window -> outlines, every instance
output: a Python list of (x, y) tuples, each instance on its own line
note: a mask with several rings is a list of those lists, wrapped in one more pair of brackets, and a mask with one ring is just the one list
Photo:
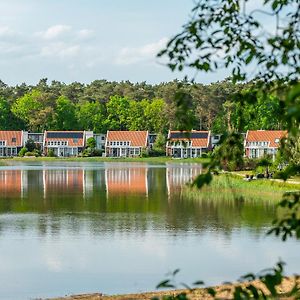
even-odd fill
[(105, 140), (105, 137), (103, 136), (102, 135), (101, 140)]
[(16, 138), (14, 137), (12, 137), (11, 141), (12, 143), (16, 143)]
[(73, 143), (76, 144), (78, 143), (78, 138), (73, 138)]
[(276, 138), (275, 141), (275, 143), (279, 143), (279, 138)]

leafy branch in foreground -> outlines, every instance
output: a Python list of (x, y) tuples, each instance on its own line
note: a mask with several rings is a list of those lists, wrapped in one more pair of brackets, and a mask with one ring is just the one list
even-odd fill
[(278, 216), (273, 222), (273, 228), (267, 233), (271, 234), (274, 233), (278, 236), (282, 236), (281, 237), (284, 242), (288, 237), (295, 237), (300, 239), (300, 194), (299, 190), (294, 192), (288, 192), (284, 194), (283, 199), (278, 205)]
[(251, 1), (231, 0), (199, 0), (194, 8), (190, 20), (183, 26), (183, 30), (168, 42), (167, 48), (160, 52), (159, 56), (166, 56), (169, 61), (168, 66), (172, 69), (181, 71), (186, 67), (205, 72), (213, 72), (222, 68), (232, 69), (233, 81), (242, 81), (246, 79), (263, 79), (266, 83), (275, 80), (291, 80), (297, 78), (300, 72), (299, 64), (300, 50), (300, 2), (296, 0), (291, 1), (277, 0), (266, 0), (256, 3), (257, 9), (252, 9)]
[[(208, 287), (210, 288), (204, 288), (201, 295), (196, 293), (201, 293), (195, 289), (204, 284), (204, 282), (200, 281), (193, 283), (194, 289), (184, 284), (180, 284), (187, 290), (175, 293), (167, 294), (161, 298), (156, 297), (151, 299), (156, 300), (160, 299), (167, 300), (186, 300), (192, 298), (205, 298), (209, 297), (213, 299), (231, 299), (235, 300), (248, 299), (274, 299), (292, 297), (292, 299), (300, 299), (300, 286), (299, 277), (295, 276), (292, 280), (292, 285), (290, 288), (284, 287), (284, 262), (279, 261), (274, 268), (266, 269), (257, 274), (250, 273), (243, 276), (239, 279), (238, 283), (233, 284), (227, 283), (218, 288)], [(170, 278), (163, 281), (156, 288), (176, 288), (174, 277), (180, 271), (176, 269)]]

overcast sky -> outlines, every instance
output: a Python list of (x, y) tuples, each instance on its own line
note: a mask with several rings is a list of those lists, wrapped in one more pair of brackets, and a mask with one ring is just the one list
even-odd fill
[[(31, 84), (37, 83), (40, 78), (45, 78), (58, 80), (68, 83), (74, 81), (87, 83), (97, 79), (118, 80), (129, 80), (135, 82), (146, 81), (150, 83), (157, 83), (183, 77), (183, 74), (173, 73), (166, 67), (157, 63), (156, 54), (165, 44), (167, 40), (179, 31), (181, 27), (187, 20), (193, 4), (192, 0), (47, 0), (0, 0), (0, 80), (12, 85), (24, 82)], [(227, 74), (223, 72), (217, 74), (197, 76), (197, 80), (205, 83), (223, 79)]]

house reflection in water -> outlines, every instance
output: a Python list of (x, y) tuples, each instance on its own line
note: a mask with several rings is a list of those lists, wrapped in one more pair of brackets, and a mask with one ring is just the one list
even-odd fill
[(0, 198), (23, 198), (24, 194), (24, 188), (26, 188), (26, 174), (24, 174), (24, 171), (18, 170), (1, 170), (0, 173)]
[(69, 195), (80, 195), (84, 198), (93, 196), (94, 180), (93, 172), (88, 170), (80, 169), (57, 169), (51, 170), (0, 170), (0, 198), (13, 199), (33, 197), (42, 194), (45, 199), (53, 197), (61, 197)]
[(148, 168), (144, 167), (131, 167), (127, 168), (117, 167), (110, 167), (105, 169), (105, 180), (106, 184), (107, 198), (113, 196), (140, 195), (148, 196)]
[(191, 183), (193, 179), (195, 179), (198, 175), (202, 173), (202, 166), (198, 164), (167, 164), (166, 173), (166, 178), (168, 194), (169, 198), (173, 193), (177, 193), (181, 191), (182, 186), (183, 186), (188, 183)]
[(43, 170), (43, 178), (44, 194), (44, 198), (46, 198), (48, 194), (55, 194), (59, 193), (68, 194), (72, 193), (81, 194), (83, 193), (84, 177), (84, 170), (80, 169), (64, 169), (60, 170)]

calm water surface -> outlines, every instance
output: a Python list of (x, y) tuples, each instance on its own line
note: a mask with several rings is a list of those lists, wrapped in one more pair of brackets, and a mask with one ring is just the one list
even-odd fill
[(13, 165), (0, 167), (0, 299), (32, 299), (40, 297), (50, 297), (89, 292), (122, 293), (153, 290), (158, 282), (165, 277), (166, 272), (181, 268), (178, 280), (190, 283), (203, 278), (207, 284), (215, 284), (223, 281), (236, 280), (240, 275), (272, 266), (281, 258), (288, 263), (287, 268), (289, 273), (300, 272), (300, 243), (295, 241), (283, 243), (276, 238), (265, 235), (275, 211), (273, 198), (258, 202), (251, 198), (229, 200), (218, 196), (216, 201), (213, 193), (205, 199), (200, 201), (188, 199), (181, 194), (181, 186), (201, 171), (201, 166), (192, 164), (172, 164), (160, 165), (141, 163), (77, 163), (73, 162), (25, 163), (18, 162)]

